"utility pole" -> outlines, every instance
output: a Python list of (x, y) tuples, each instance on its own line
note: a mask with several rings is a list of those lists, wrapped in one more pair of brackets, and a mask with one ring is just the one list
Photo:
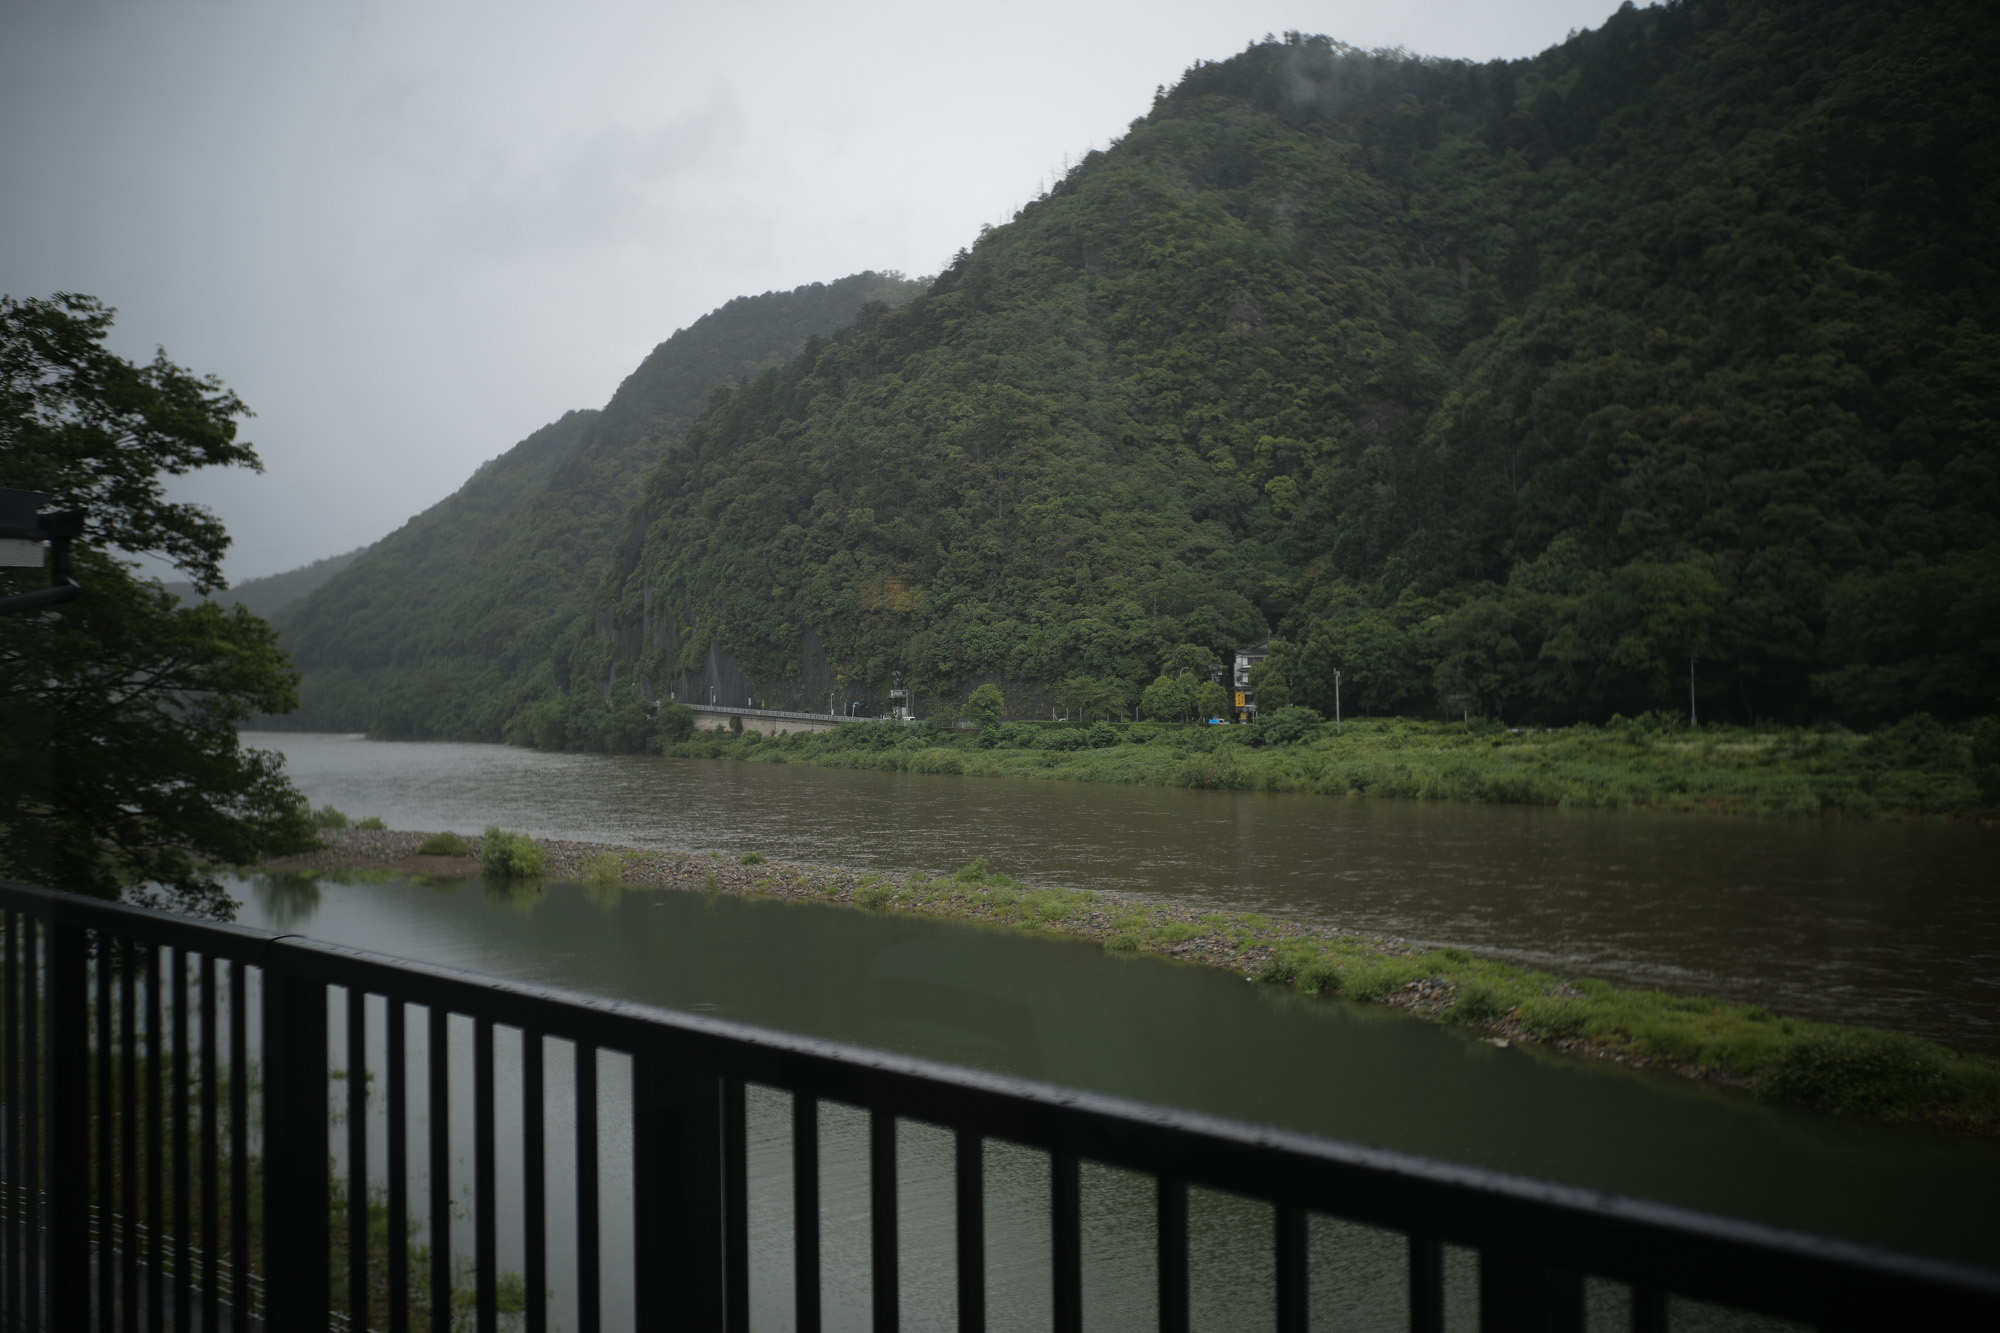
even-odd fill
[(1691, 729), (1696, 728), (1698, 724), (1696, 713), (1695, 676), (1695, 665), (1697, 658), (1697, 654), (1689, 653), (1689, 681), (1690, 725)]
[(1342, 676), (1341, 672), (1337, 667), (1334, 672), (1336, 712), (1336, 736), (1341, 735), (1341, 708), (1340, 691)]

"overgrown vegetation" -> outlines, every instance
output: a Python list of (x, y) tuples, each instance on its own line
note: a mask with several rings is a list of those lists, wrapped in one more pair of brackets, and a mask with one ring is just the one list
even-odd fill
[(311, 816), (315, 827), (321, 830), (343, 830), (351, 827), (364, 831), (378, 831), (387, 828), (381, 816), (370, 816), (351, 822), (348, 816), (329, 802), (312, 811)]
[(525, 833), (504, 831), (495, 826), (490, 826), (485, 830), (480, 851), (480, 863), (483, 872), (489, 876), (502, 879), (528, 879), (542, 876), (546, 869), (546, 851)]
[(421, 855), (461, 857), (471, 855), (471, 848), (464, 838), (454, 832), (441, 832), (429, 836), (419, 845), (417, 852)]
[(1976, 815), (1993, 797), (1982, 788), (1979, 741), (1990, 724), (1955, 732), (1922, 713), (1865, 736), (1834, 728), (1760, 730), (1726, 726), (1687, 727), (1681, 720), (1655, 714), (1557, 729), (1510, 729), (1495, 723), (1349, 719), (1338, 736), (1315, 713), (1293, 706), (1245, 727), (999, 722), (972, 732), (928, 725), (850, 724), (833, 731), (764, 737), (709, 731), (665, 748), (670, 755), (899, 771), (1204, 788), (1521, 803), (1586, 808), (1649, 808), (1775, 815)]

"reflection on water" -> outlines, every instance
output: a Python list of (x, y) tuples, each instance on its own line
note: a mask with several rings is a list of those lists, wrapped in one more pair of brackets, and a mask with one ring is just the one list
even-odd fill
[[(589, 991), (1437, 1157), (1772, 1222), (1992, 1262), (2000, 1259), (2000, 1228), (1986, 1203), (2000, 1190), (2000, 1147), (1927, 1133), (1821, 1120), (1666, 1077), (1640, 1075), (1530, 1048), (1501, 1049), (1383, 1008), (1252, 985), (1224, 971), (1112, 955), (1088, 944), (833, 907), (668, 891), (589, 895), (577, 884), (532, 890), (321, 881), (311, 914), (294, 916), (289, 928), (327, 940), (490, 974)], [(1114, 1293), (1128, 1267), (1141, 1287), (1146, 1246), (1124, 1208), (1107, 1206), (1096, 1289)], [(768, 1108), (765, 1209), (786, 1206), (788, 1109)], [(273, 905), (296, 912), (308, 899), (262, 882), (241, 896), (245, 924), (274, 926)], [(996, 1264), (1017, 1245), (1025, 1275), (1035, 1269), (1038, 1241), (996, 1236)], [(844, 1197), (838, 1144), (828, 1141), (826, 1207)], [(937, 1149), (913, 1126), (906, 1141), (914, 1161)], [(829, 1232), (865, 1246), (866, 1229), (829, 1222)], [(1046, 1197), (1023, 1185), (1021, 1226)], [(1216, 1281), (1243, 1270), (1238, 1258), (1216, 1259)], [(865, 1178), (865, 1136), (853, 1137), (851, 1149)], [(789, 1244), (787, 1229), (775, 1222), (767, 1243)], [(840, 1115), (829, 1112), (822, 1131), (839, 1137)], [(912, 1221), (912, 1239), (934, 1228)]]
[(545, 837), (737, 852), (754, 849), (786, 859), (894, 870), (952, 868), (980, 855), (1012, 875), (1257, 911), (1474, 948), (1575, 973), (1760, 1001), (1791, 1013), (1872, 1022), (2000, 1053), (2000, 896), (1991, 892), (1992, 866), (2000, 863), (2000, 829), (1911, 821), (1771, 820), (1594, 812), (856, 772), (779, 765), (534, 752), (506, 747), (260, 732), (245, 741), (285, 752), (289, 772), (313, 802), (385, 817), (393, 828), (475, 832), (494, 822)]
[[(296, 931), (312, 922), (322, 901), (317, 877), (301, 875), (258, 875), (250, 885), (256, 907), (255, 917), (265, 928), (286, 932)], [(239, 920), (247, 918), (239, 911)]]

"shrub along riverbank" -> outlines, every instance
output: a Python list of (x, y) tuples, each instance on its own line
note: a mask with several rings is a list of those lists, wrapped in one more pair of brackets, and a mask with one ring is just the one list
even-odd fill
[[(1773, 1014), (1762, 1006), (1629, 988), (1385, 937), (1312, 927), (1249, 913), (1214, 913), (1112, 893), (1019, 883), (978, 861), (951, 874), (898, 877), (769, 861), (753, 851), (736, 858), (564, 842), (539, 845), (551, 876), (579, 881), (607, 904), (631, 889), (664, 888), (757, 895), (946, 918), (1025, 932), (1081, 937), (1123, 956), (1149, 955), (1217, 967), (1326, 998), (1386, 1004), (1472, 1032), (1496, 1044), (1520, 1043), (1690, 1077), (1745, 1091), (1764, 1101), (1894, 1122), (1919, 1123), (1987, 1136), (2000, 1133), (2000, 1064), (1912, 1036)], [(266, 869), (305, 876), (410, 873), (424, 834), (337, 831), (320, 853)], [(501, 881), (511, 896), (538, 891), (532, 881)], [(484, 853), (483, 839), (469, 839), (471, 857)]]
[(1976, 817), (2000, 798), (2000, 738), (1989, 723), (1967, 734), (1953, 733), (1922, 713), (1867, 737), (1843, 730), (1754, 730), (1722, 726), (1695, 729), (1656, 716), (1564, 728), (1511, 730), (1493, 722), (1452, 724), (1401, 719), (1348, 721), (1338, 733), (1307, 710), (1290, 709), (1252, 726), (1001, 723), (973, 731), (928, 725), (849, 724), (832, 731), (764, 737), (723, 727), (664, 745), (665, 754), (837, 767), (1187, 787), (1522, 803), (1551, 806), (1721, 811), (1762, 815), (1936, 815)]

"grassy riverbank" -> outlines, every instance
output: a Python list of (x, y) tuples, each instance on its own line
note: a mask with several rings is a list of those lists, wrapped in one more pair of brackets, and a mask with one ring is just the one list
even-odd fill
[[(1456, 948), (1430, 949), (1388, 937), (1316, 928), (1254, 914), (1208, 913), (1120, 894), (1021, 884), (976, 862), (951, 874), (892, 877), (837, 868), (775, 863), (749, 852), (739, 858), (561, 842), (542, 843), (550, 877), (578, 881), (609, 904), (626, 891), (663, 888), (756, 895), (938, 917), (1012, 930), (1094, 940), (1110, 953), (1218, 967), (1326, 999), (1386, 1004), (1472, 1032), (1495, 1044), (1522, 1043), (1730, 1086), (1769, 1102), (1896, 1122), (1922, 1123), (1982, 1135), (2000, 1134), (2000, 1064), (1910, 1036), (1771, 1013), (1762, 1006), (1643, 990), (1486, 959)], [(423, 834), (346, 830), (331, 832), (323, 852), (267, 869), (296, 875), (473, 874), (483, 841), (468, 838), (467, 855), (455, 858), (419, 855)], [(534, 895), (539, 884), (516, 880), (491, 885), (493, 892)]]
[(1758, 815), (1979, 816), (1983, 804), (1970, 741), (1920, 714), (1870, 737), (1834, 730), (1755, 731), (1728, 727), (1693, 728), (1652, 718), (1549, 730), (1513, 730), (1491, 723), (1451, 724), (1394, 719), (1349, 721), (1336, 736), (1330, 724), (1310, 729), (1299, 739), (1274, 744), (1255, 727), (1005, 723), (977, 733), (920, 725), (856, 724), (825, 732), (761, 737), (751, 732), (703, 731), (665, 749), (671, 755), (900, 771), (1205, 788), (1521, 803), (1547, 806), (1717, 811)]

